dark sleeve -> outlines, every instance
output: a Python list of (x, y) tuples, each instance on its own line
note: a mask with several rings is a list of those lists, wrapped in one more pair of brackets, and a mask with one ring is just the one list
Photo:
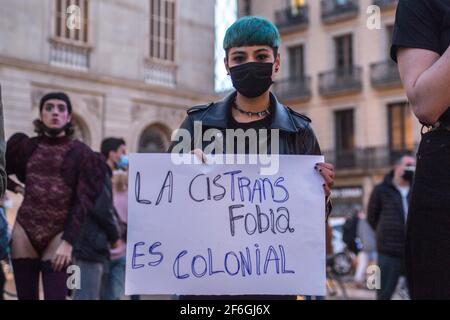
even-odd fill
[(303, 140), (305, 150), (304, 154), (307, 155), (322, 155), (322, 154), (318, 141), (310, 124), (308, 124), (305, 130), (304, 135), (302, 140)]
[(102, 220), (103, 221), (102, 226), (105, 231), (107, 235), (108, 241), (111, 243), (113, 243), (120, 239), (121, 236), (119, 230), (119, 226), (118, 222), (117, 215), (115, 212), (114, 208), (110, 208), (113, 210), (109, 210)]
[[(23, 165), (23, 157), (25, 157), (24, 151), (26, 147), (27, 142), (29, 139), (27, 135), (23, 133), (16, 133), (8, 140), (6, 148), (6, 152), (5, 156), (6, 162), (6, 172), (7, 176), (15, 175), (18, 180), (21, 173), (22, 175), (24, 170)], [(8, 177), (7, 184), (8, 190), (14, 191), (18, 184)]]
[(104, 179), (106, 179), (103, 185), (101, 193), (100, 198), (96, 199), (96, 204), (93, 211), (92, 210), (93, 217), (101, 228), (105, 231), (109, 242), (112, 243), (116, 241), (120, 238), (119, 227), (117, 218), (117, 214), (114, 208), (113, 204), (113, 200), (111, 186), (111, 182), (108, 174)]
[(0, 199), (4, 194), (6, 190), (7, 182), (7, 177), (5, 169), (5, 151), (6, 147), (4, 133), (4, 129), (3, 108), (1, 96), (1, 86), (0, 88)]
[(440, 42), (440, 25), (441, 19), (436, 13), (438, 9), (433, 9), (434, 1), (430, 0), (400, 0), (397, 9), (391, 51), (391, 58), (397, 63), (397, 51), (399, 47), (426, 49), (437, 53), (441, 55)]
[(104, 180), (103, 180), (106, 173), (102, 159), (93, 152), (89, 148), (85, 147), (79, 151), (84, 153), (78, 166), (79, 166), (78, 180), (76, 182), (74, 202), (69, 212), (68, 218), (67, 218), (62, 239), (72, 244), (73, 244), (88, 213), (92, 212), (94, 208), (96, 200), (100, 194)]
[[(179, 129), (183, 129), (188, 131), (192, 136), (194, 129), (194, 127), (193, 122), (190, 116), (188, 115), (183, 122)], [(172, 141), (168, 149), (168, 153), (172, 153), (173, 152), (173, 148), (180, 142), (181, 142), (182, 138), (180, 137), (181, 138), (175, 141)], [(193, 146), (194, 144), (192, 139), (191, 138), (190, 145), (190, 150), (188, 151), (192, 151), (193, 150)]]
[(373, 230), (376, 230), (379, 220), (381, 210), (380, 191), (378, 187), (375, 187), (371, 194), (368, 206), (368, 212), (367, 221)]

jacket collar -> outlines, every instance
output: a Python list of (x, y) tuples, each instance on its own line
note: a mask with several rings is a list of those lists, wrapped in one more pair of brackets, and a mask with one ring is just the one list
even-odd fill
[[(214, 103), (204, 115), (201, 120), (204, 126), (220, 128), (227, 128), (230, 113), (229, 111), (236, 97), (237, 93), (236, 90), (222, 100), (216, 103)], [(279, 129), (287, 132), (296, 133), (298, 130), (293, 118), (287, 107), (286, 107), (279, 102), (274, 94), (270, 93), (271, 106), (272, 112), (272, 118), (271, 129)]]

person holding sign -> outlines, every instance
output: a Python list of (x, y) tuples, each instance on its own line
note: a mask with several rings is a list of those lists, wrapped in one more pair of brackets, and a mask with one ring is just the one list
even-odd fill
[[(225, 66), (236, 90), (223, 100), (218, 102), (191, 108), (168, 151), (174, 154), (192, 152), (206, 162), (209, 154), (229, 154), (312, 155), (321, 155), (319, 144), (311, 127), (311, 120), (280, 103), (270, 89), (280, 68), (280, 55), (279, 50), (281, 39), (278, 31), (274, 24), (264, 18), (248, 16), (238, 20), (227, 30), (223, 44), (226, 53)], [(318, 171), (324, 179), (323, 188), (327, 204), (327, 216), (332, 211), (329, 199), (335, 176), (333, 164), (317, 163), (314, 169)], [(217, 133), (213, 137), (205, 138), (211, 128)], [(186, 143), (184, 133), (189, 133), (190, 140)]]

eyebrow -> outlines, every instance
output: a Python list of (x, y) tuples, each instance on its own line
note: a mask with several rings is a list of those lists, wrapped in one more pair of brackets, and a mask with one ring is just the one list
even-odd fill
[[(259, 49), (253, 52), (255, 54), (261, 53), (264, 52), (266, 53), (270, 51), (266, 48), (262, 48), (260, 49)], [(239, 50), (241, 51), (236, 51), (231, 54), (232, 56), (237, 55), (243, 54), (247, 54), (247, 52), (243, 50)]]
[(256, 49), (255, 53), (268, 52), (269, 52), (269, 50), (265, 48), (262, 48), (257, 50)]
[(246, 51), (240, 50), (242, 51), (236, 51), (231, 54), (232, 55), (246, 54)]

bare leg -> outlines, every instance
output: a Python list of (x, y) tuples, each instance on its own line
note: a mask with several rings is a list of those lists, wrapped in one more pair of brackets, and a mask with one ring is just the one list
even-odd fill
[(39, 259), (39, 255), (32, 245), (25, 231), (21, 225), (17, 222), (16, 222), (13, 229), (12, 233), (11, 248), (11, 255), (12, 259), (21, 259), (25, 258), (34, 259)]
[(39, 255), (33, 247), (24, 229), (16, 221), (12, 235), (11, 249), (12, 263), (17, 293), (19, 300), (39, 300), (39, 280), (40, 262)]

